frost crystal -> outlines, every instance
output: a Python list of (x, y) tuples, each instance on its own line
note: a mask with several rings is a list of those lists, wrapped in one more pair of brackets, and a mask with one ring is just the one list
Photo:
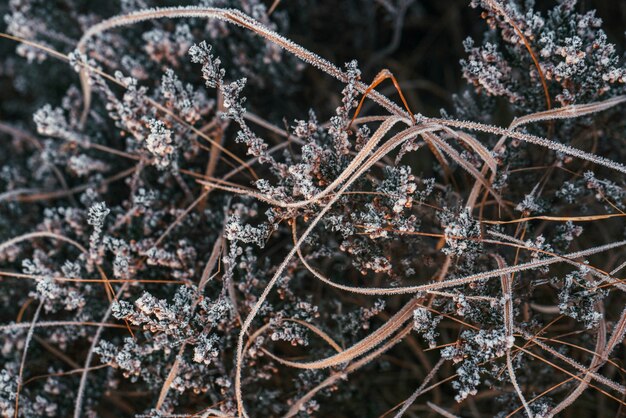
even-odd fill
[(443, 319), (439, 316), (433, 318), (431, 312), (424, 308), (419, 307), (413, 311), (413, 329), (422, 335), (424, 339), (428, 342), (430, 348), (434, 348), (436, 345), (436, 339), (439, 334), (437, 331), (437, 324)]
[(444, 227), (445, 239), (447, 246), (442, 249), (443, 252), (450, 255), (465, 256), (471, 259), (476, 256), (481, 247), (479, 242), (475, 239), (480, 237), (480, 228), (479, 224), (471, 215), (469, 209), (465, 208), (456, 216), (446, 212), (442, 216), (442, 224)]
[(105, 217), (110, 213), (110, 209), (108, 209), (105, 202), (101, 202), (93, 205), (89, 208), (87, 222), (89, 225), (93, 226), (94, 230), (91, 236), (90, 241), (93, 247), (96, 245), (100, 237), (104, 224)]
[(159, 169), (164, 169), (172, 165), (175, 161), (176, 149), (173, 142), (171, 130), (167, 129), (162, 121), (153, 119), (149, 120), (150, 132), (146, 140), (146, 147), (151, 154), (155, 157), (154, 162)]
[(211, 45), (209, 45), (203, 40), (200, 44), (195, 44), (189, 48), (189, 54), (193, 63), (202, 63), (202, 75), (205, 80), (208, 87), (215, 88), (219, 87), (222, 85), (225, 74), (225, 70), (221, 66), (221, 62), (219, 58), (217, 58), (211, 53), (212, 49)]
[[(481, 382), (481, 374), (487, 372), (487, 363), (496, 358), (504, 356), (506, 350), (512, 347), (514, 342), (513, 337), (508, 338), (503, 330), (486, 330), (482, 329), (477, 332), (472, 330), (463, 331), (461, 335), (461, 343), (458, 345), (446, 347), (441, 352), (442, 357), (446, 359), (451, 360), (458, 365), (456, 371), (458, 376), (457, 380), (453, 381), (453, 386), (458, 392), (455, 398), (457, 402), (461, 402), (470, 395), (475, 395)], [(497, 366), (494, 371), (497, 373)]]

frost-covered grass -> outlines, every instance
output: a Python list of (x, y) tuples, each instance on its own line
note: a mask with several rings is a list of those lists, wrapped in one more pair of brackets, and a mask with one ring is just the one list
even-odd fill
[[(437, 114), (417, 97), (400, 73), (410, 65), (411, 33), (429, 13), (422, 3), (410, 0), (352, 3), (316, 8), (306, 2), (202, 0), (183, 6), (174, 1), (125, 0), (98, 5), (84, 0), (11, 0), (1, 8), (6, 24), (0, 40), (9, 52), (0, 59), (0, 81), (16, 94), (0, 93), (0, 259), (2, 360), (0, 374), (0, 413), (7, 416), (237, 416), (514, 416), (549, 417), (558, 415), (615, 416), (626, 406), (622, 344), (626, 330), (624, 226), (626, 203), (626, 134), (623, 121), (626, 75), (623, 56), (604, 31), (602, 18), (571, 0), (535, 8), (532, 1), (473, 0), (467, 10), (478, 9), (488, 28), (482, 36), (463, 40), (458, 75), (468, 86), (444, 94), (449, 104)], [(331, 21), (338, 16), (381, 31), (372, 37), (391, 40), (360, 65), (353, 58), (342, 67), (291, 40), (289, 34), (310, 46), (300, 24), (318, 12), (324, 34), (338, 30)], [(346, 40), (366, 43), (369, 33), (353, 31)], [(41, 67), (63, 69), (42, 81)], [(441, 88), (425, 82), (416, 84), (441, 95)], [(345, 53), (340, 43), (324, 46)], [(483, 25), (475, 14), (472, 28)], [(444, 22), (441, 29), (457, 33)]]

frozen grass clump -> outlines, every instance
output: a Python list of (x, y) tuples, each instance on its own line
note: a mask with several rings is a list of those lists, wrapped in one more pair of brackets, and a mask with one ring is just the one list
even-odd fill
[[(626, 207), (626, 134), (623, 124), (626, 69), (614, 26), (573, 0), (543, 6), (530, 1), (480, 0), (447, 6), (446, 18), (431, 26), (437, 2), (407, 0), (313, 5), (310, 1), (273, 2), (227, 0), (187, 2), (140, 0), (113, 2), (11, 0), (0, 8), (6, 24), (0, 38), (0, 291), (0, 414), (13, 417), (180, 416), (216, 417), (373, 416), (551, 417), (560, 415), (616, 416), (626, 405), (623, 359), (626, 327), (624, 211)], [(468, 36), (445, 56), (441, 50), (448, 37), (459, 40), (459, 31)], [(430, 80), (419, 79), (414, 60), (425, 63)], [(416, 33), (437, 41), (435, 46), (416, 42)]]

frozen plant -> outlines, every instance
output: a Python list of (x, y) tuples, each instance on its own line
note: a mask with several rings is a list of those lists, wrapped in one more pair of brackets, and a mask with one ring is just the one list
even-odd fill
[(626, 69), (621, 39), (624, 17), (611, 1), (474, 0), (467, 3), (403, 0), (325, 2), (240, 0), (122, 0), (114, 2), (11, 0), (0, 3), (6, 35), (0, 34), (0, 333), (0, 415), (19, 417), (199, 416), (242, 417), (408, 416), (432, 411), (453, 416), (619, 416), (626, 388), (619, 363), (626, 324), (624, 272), (625, 142)]

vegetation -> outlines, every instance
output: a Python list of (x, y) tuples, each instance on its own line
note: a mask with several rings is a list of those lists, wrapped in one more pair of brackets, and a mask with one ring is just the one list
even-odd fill
[(481, 417), (621, 416), (626, 406), (625, 357), (626, 185), (626, 63), (619, 49), (626, 9), (601, 19), (604, 2), (567, 0), (535, 5), (532, 0), (474, 0), (470, 3), (398, 0), (328, 2), (239, 0), (115, 0), (9, 0), (0, 6), (6, 25), (0, 34), (0, 347), (0, 413), (9, 417), (175, 417), (306, 417), (446, 416)]

